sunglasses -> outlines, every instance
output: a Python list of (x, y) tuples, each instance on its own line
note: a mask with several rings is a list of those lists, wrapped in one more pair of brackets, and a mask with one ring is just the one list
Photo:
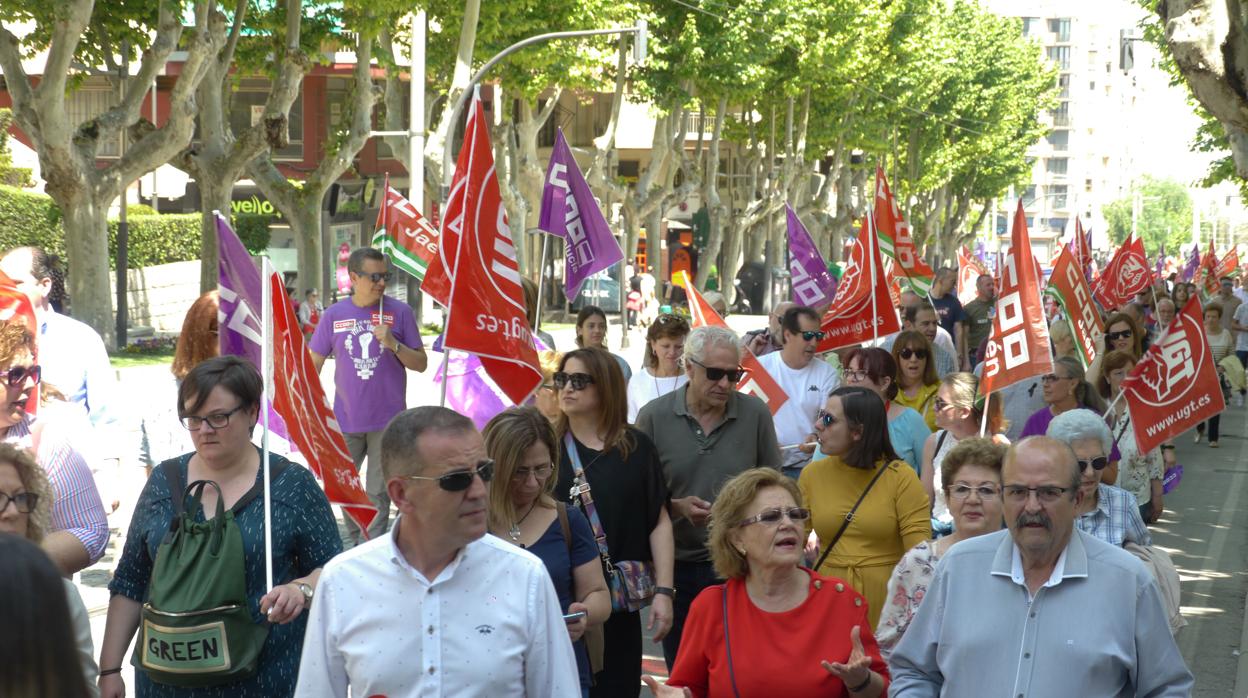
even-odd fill
[(1107, 333), (1105, 337), (1107, 341), (1112, 342), (1122, 339), (1131, 338), (1134, 333), (1130, 330), (1121, 330), (1123, 331)]
[(710, 367), (694, 359), (690, 359), (691, 362), (701, 366), (704, 370), (708, 379), (713, 382), (717, 382), (727, 377), (729, 384), (735, 384), (739, 382), (746, 372), (744, 368), (740, 367), (729, 369)]
[(33, 379), (37, 385), (41, 379), (41, 367), (38, 365), (31, 366), (16, 366), (0, 374), (4, 376), (8, 386), (12, 387), (16, 387), (22, 384), (28, 377)]
[(816, 331), (804, 331), (800, 333), (805, 341), (817, 340), (821, 341), (826, 337), (827, 333), (821, 330)]
[(570, 384), (574, 391), (579, 391), (583, 390), (589, 385), (594, 383), (594, 379), (591, 375), (583, 373), (574, 373), (558, 372), (554, 374), (552, 379), (555, 390), (561, 391)]
[(784, 509), (780, 508), (767, 509), (754, 516), (745, 519), (738, 525), (743, 527), (756, 523), (762, 523), (770, 526), (778, 524), (785, 516), (792, 522), (796, 523), (806, 521), (810, 516), (809, 509), (797, 507)]
[(391, 281), (393, 277), (391, 270), (383, 273), (379, 272), (367, 273), (368, 274), (362, 273), (356, 274), (357, 277), (369, 279), (372, 283), (378, 283), (382, 281)]
[(1107, 457), (1102, 456), (1087, 460), (1077, 460), (1081, 472), (1085, 471), (1090, 465), (1094, 470), (1099, 471), (1104, 470), (1107, 466), (1109, 461)]
[(926, 359), (928, 355), (927, 349), (914, 349), (906, 347), (908, 348), (901, 349), (898, 354), (903, 359), (908, 360), (912, 358)]
[(399, 477), (405, 480), (427, 480), (436, 481), (441, 489), (448, 492), (461, 492), (467, 490), (471, 485), (475, 476), (479, 476), (483, 482), (488, 483), (493, 477), (495, 465), (494, 460), (484, 459), (478, 463), (474, 469), (455, 471), (436, 477), (409, 475)]
[(937, 412), (941, 412), (953, 405), (938, 397), (934, 401), (934, 407)]

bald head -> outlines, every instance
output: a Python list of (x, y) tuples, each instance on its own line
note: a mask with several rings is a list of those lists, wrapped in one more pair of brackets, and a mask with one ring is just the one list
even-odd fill
[(1016, 473), (1024, 464), (1031, 469), (1043, 469), (1049, 473), (1055, 481), (1063, 486), (1078, 487), (1081, 478), (1076, 455), (1069, 445), (1062, 441), (1048, 436), (1031, 436), (1020, 441), (1007, 451), (1003, 467), (1003, 473), (1006, 483), (1010, 482), (1010, 475)]

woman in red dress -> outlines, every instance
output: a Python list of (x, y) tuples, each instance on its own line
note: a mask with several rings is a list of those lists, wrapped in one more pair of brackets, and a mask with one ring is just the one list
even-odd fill
[(706, 589), (693, 601), (671, 677), (664, 687), (648, 676), (644, 679), (658, 698), (686, 696), (848, 696), (871, 698), (887, 695), (888, 670), (870, 630), (865, 599), (841, 580), (824, 576), (801, 566), (810, 512), (801, 507), (801, 494), (793, 481), (770, 467), (751, 469), (727, 482), (712, 507), (711, 520), (715, 522), (708, 544), (717, 573), (729, 581)]

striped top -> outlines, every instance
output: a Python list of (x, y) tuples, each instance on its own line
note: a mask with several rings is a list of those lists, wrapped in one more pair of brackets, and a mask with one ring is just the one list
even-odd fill
[[(3, 437), (3, 441), (36, 452), (37, 460), (48, 476), (54, 495), (51, 511), (51, 531), (68, 531), (82, 543), (89, 556), (90, 564), (97, 562), (104, 554), (110, 534), (106, 514), (93, 476), (83, 455), (70, 443), (68, 426), (57, 420), (38, 422), (35, 416), (27, 414), (22, 420), (8, 428)], [(31, 433), (37, 423), (38, 439)]]

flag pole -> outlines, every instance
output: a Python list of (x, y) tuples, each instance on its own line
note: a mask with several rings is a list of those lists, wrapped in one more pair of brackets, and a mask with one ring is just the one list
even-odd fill
[[(388, 206), (389, 200), (389, 174), (388, 170), (385, 174), (383, 189), (383, 197), (382, 216), (383, 224), (382, 253), (387, 256), (387, 274), (391, 273), (389, 256), (388, 251), (392, 250), (392, 245), (389, 234)], [(385, 293), (384, 288), (379, 300), (379, 323), (384, 325), (384, 303)]]
[(980, 434), (981, 438), (986, 436), (986, 432), (989, 410), (989, 405), (991, 394), (984, 394), (984, 402), (983, 413), (981, 417)]
[(535, 322), (532, 330), (535, 334), (540, 328), (542, 309), (542, 300), (545, 281), (545, 263), (548, 249), (549, 239), (549, 235), (544, 231), (541, 232), (542, 240), (540, 261), (538, 266), (539, 278), (537, 292)]
[(270, 390), (272, 379), (272, 321), (273, 305), (270, 262), (267, 256), (261, 256), (262, 284), (262, 320), (261, 365), (264, 398), (261, 402), (260, 408), (262, 413), (262, 457), (261, 462), (263, 487), (265, 564), (266, 589), (270, 590), (274, 588), (273, 577), (272, 509), (269, 452), (269, 403), (272, 397)]

